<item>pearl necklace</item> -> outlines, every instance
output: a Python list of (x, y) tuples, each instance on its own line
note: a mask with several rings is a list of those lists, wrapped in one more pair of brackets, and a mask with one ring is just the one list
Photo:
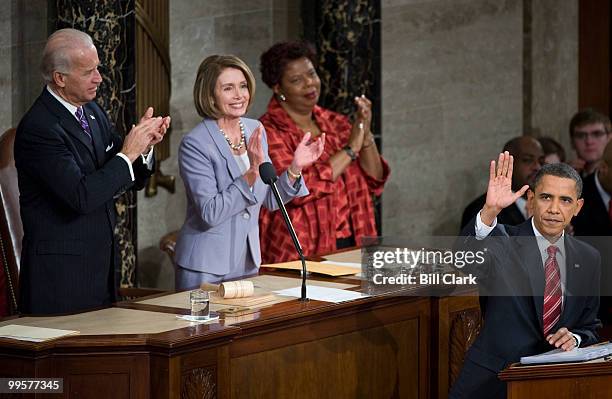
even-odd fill
[(241, 138), (238, 144), (233, 144), (231, 140), (221, 128), (219, 126), (219, 131), (221, 132), (228, 144), (233, 150), (238, 151), (245, 146), (246, 139), (245, 138), (245, 129), (244, 125), (241, 120), (240, 122), (239, 120), (239, 125), (241, 134)]

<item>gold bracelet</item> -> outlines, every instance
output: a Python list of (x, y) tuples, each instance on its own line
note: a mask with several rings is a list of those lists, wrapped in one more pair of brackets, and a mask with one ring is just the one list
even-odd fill
[(297, 180), (302, 177), (301, 173), (297, 174), (293, 172), (290, 168), (291, 167), (288, 167), (287, 172), (289, 176), (290, 177), (295, 180)]

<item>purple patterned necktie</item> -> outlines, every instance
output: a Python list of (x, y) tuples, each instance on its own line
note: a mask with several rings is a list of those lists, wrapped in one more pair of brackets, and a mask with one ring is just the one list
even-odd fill
[(81, 126), (86, 134), (87, 134), (89, 140), (92, 141), (91, 131), (86, 117), (84, 114), (82, 107), (78, 107), (76, 112), (75, 114), (79, 121)]

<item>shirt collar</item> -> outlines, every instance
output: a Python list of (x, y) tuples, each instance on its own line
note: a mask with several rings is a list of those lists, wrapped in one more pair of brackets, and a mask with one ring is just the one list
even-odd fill
[(609, 211), (609, 204), (611, 197), (603, 188), (598, 178), (598, 172), (597, 170), (594, 174), (594, 179), (597, 190), (607, 210)]
[(535, 237), (540, 251), (546, 253), (547, 248), (551, 245), (557, 246), (559, 252), (561, 256), (564, 256), (565, 247), (564, 244), (564, 230), (558, 240), (554, 243), (550, 243), (539, 231), (536, 227), (532, 216), (531, 222)]
[(60, 96), (52, 89), (51, 89), (49, 85), (46, 86), (46, 87), (50, 94), (64, 106), (78, 121), (78, 119), (76, 116), (76, 112), (78, 108), (74, 105), (70, 103), (65, 100)]

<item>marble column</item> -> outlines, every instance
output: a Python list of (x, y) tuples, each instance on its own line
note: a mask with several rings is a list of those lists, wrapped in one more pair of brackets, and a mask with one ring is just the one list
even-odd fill
[[(135, 79), (134, 0), (56, 0), (57, 29), (69, 27), (81, 30), (91, 35), (97, 48), (100, 61), (99, 69), (103, 79), (98, 91), (96, 101), (108, 114), (120, 135), (125, 135), (138, 118), (135, 114)], [(131, 189), (118, 199), (116, 204), (118, 216), (115, 234), (119, 245), (120, 269), (115, 270), (116, 278), (121, 287), (132, 287), (136, 281), (136, 212), (136, 193)]]
[[(381, 6), (379, 0), (314, 0), (302, 2), (302, 13), (304, 28), (304, 37), (316, 46), (318, 55), (318, 72), (321, 79), (322, 92), (319, 105), (350, 116), (356, 112), (354, 97), (364, 94), (373, 102), (372, 130), (379, 146), (381, 148), (381, 42)], [(379, 232), (381, 234), (381, 204), (379, 198), (375, 198), (376, 220)]]

